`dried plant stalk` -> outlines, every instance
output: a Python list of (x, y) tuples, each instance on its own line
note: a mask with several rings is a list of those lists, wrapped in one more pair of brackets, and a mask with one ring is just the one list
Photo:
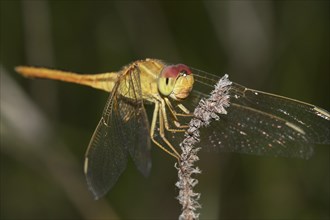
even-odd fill
[(211, 93), (209, 98), (201, 100), (194, 111), (194, 118), (189, 123), (189, 127), (185, 135), (185, 138), (180, 145), (182, 151), (179, 165), (177, 166), (178, 172), (178, 180), (176, 185), (179, 189), (179, 194), (177, 198), (182, 207), (182, 212), (178, 219), (183, 220), (191, 220), (199, 218), (199, 214), (196, 210), (202, 207), (198, 202), (201, 193), (194, 192), (193, 189), (199, 181), (191, 176), (202, 172), (199, 168), (194, 166), (194, 163), (200, 159), (197, 154), (200, 149), (194, 146), (200, 141), (199, 129), (210, 124), (212, 120), (219, 120), (220, 118), (218, 114), (227, 114), (225, 108), (229, 106), (229, 96), (228, 91), (232, 83), (228, 80), (228, 76), (226, 73), (219, 81), (216, 85), (214, 90)]

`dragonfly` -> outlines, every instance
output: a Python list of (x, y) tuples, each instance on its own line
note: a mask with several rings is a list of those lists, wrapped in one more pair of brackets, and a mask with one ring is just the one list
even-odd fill
[[(190, 67), (184, 64), (169, 64), (163, 61), (155, 59), (146, 59), (132, 62), (117, 72), (109, 72), (97, 74), (82, 74), (37, 67), (19, 66), (14, 69), (25, 77), (53, 79), (84, 85), (108, 92), (109, 96), (105, 106), (100, 120), (92, 136), (85, 155), (84, 171), (89, 188), (96, 200), (103, 197), (114, 185), (125, 169), (129, 156), (133, 160), (138, 170), (147, 177), (151, 168), (151, 156), (150, 151), (152, 143), (176, 159), (180, 160), (180, 154), (176, 149), (182, 140), (188, 127), (188, 122), (194, 117), (193, 112), (201, 99), (209, 97), (220, 77), (216, 75)], [(201, 139), (200, 145), (203, 150), (221, 152), (233, 152), (257, 155), (292, 157), (308, 159), (313, 154), (314, 144), (330, 144), (330, 113), (322, 108), (300, 101), (248, 88), (239, 84), (232, 82), (228, 91), (230, 106), (226, 109), (228, 114), (220, 115), (220, 120), (212, 122), (209, 126), (200, 131)], [(148, 103), (154, 106), (149, 122), (145, 107)]]

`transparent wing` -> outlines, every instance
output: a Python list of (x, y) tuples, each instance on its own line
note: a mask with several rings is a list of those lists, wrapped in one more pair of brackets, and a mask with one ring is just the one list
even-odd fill
[(141, 91), (138, 91), (139, 79), (139, 74), (135, 67), (128, 70), (122, 78), (115, 85), (106, 105), (101, 119), (93, 135), (86, 153), (85, 164), (85, 172), (87, 181), (89, 188), (93, 193), (96, 199), (100, 198), (108, 192), (114, 185), (126, 167), (127, 161), (127, 154), (129, 152), (138, 168), (144, 175), (148, 175), (151, 166), (150, 151), (150, 140), (148, 134), (149, 127), (142, 101)]
[[(97, 199), (105, 195), (113, 186), (122, 172), (123, 172), (126, 167), (127, 159), (127, 151), (122, 139), (122, 128), (123, 126), (121, 118), (118, 111), (113, 111), (117, 102), (116, 101), (116, 90), (111, 95), (107, 103), (101, 119), (92, 137), (85, 156), (85, 172), (87, 183), (95, 198)], [(113, 89), (117, 89), (116, 85)]]
[[(230, 106), (227, 110), (227, 115), (220, 115), (220, 120), (212, 122), (208, 128), (201, 129), (201, 140), (200, 145), (203, 149), (216, 151), (235, 152), (252, 154), (290, 157), (307, 158), (311, 156), (313, 152), (313, 144), (330, 144), (330, 116), (327, 111), (309, 104), (283, 97), (246, 88), (246, 87), (233, 83), (230, 89)], [(192, 111), (197, 105), (201, 98), (206, 97), (213, 89), (220, 77), (194, 69), (195, 83), (191, 96), (184, 104)]]
[(121, 113), (121, 117), (125, 125), (123, 128), (123, 133), (125, 134), (124, 141), (134, 162), (138, 169), (144, 176), (148, 176), (151, 166), (151, 159), (150, 150), (151, 148), (149, 130), (150, 132), (149, 124), (146, 112), (143, 103), (142, 93), (140, 79), (140, 70), (136, 67), (131, 69), (127, 75), (121, 80), (119, 91), (124, 96), (130, 98), (122, 98), (119, 104), (119, 112)]

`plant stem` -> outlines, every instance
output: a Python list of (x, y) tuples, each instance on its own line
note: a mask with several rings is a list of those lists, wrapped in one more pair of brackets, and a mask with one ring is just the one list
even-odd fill
[(201, 194), (193, 191), (193, 188), (198, 184), (198, 180), (192, 177), (195, 174), (202, 173), (199, 168), (194, 166), (194, 163), (199, 160), (197, 153), (202, 148), (194, 146), (200, 141), (199, 129), (202, 127), (208, 126), (212, 120), (219, 120), (220, 118), (218, 114), (227, 114), (225, 108), (229, 106), (229, 96), (228, 92), (230, 88), (231, 83), (228, 79), (228, 75), (224, 75), (216, 85), (214, 90), (210, 93), (210, 97), (206, 99), (202, 98), (194, 111), (194, 117), (189, 123), (189, 127), (185, 134), (185, 138), (180, 145), (182, 151), (180, 161), (178, 166), (176, 165), (178, 172), (178, 180), (176, 184), (180, 191), (177, 198), (182, 207), (182, 212), (178, 219), (183, 220), (189, 220), (198, 219), (200, 214), (196, 210), (202, 206), (198, 202)]

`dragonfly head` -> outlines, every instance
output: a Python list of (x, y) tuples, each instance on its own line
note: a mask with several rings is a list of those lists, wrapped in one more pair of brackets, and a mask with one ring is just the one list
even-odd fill
[(165, 96), (169, 96), (174, 99), (177, 100), (181, 100), (186, 98), (189, 94), (193, 87), (194, 80), (193, 75), (189, 67), (183, 64), (179, 64), (175, 65), (171, 65), (164, 67), (158, 79), (158, 89), (161, 94)]

